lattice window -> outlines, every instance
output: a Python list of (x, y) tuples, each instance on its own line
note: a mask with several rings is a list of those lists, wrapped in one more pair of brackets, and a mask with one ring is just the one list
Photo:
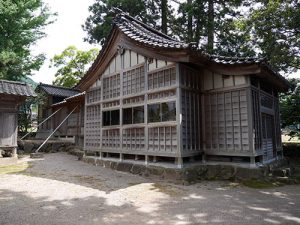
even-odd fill
[(197, 72), (191, 69), (184, 66), (181, 66), (180, 69), (180, 84), (183, 86), (198, 90), (200, 89), (200, 77)]
[(120, 96), (120, 74), (119, 74), (104, 78), (103, 79), (103, 97), (104, 101), (106, 99), (115, 98)]
[(149, 151), (154, 151), (158, 152), (171, 153), (176, 152), (177, 148), (177, 131), (176, 126), (165, 126), (161, 127), (158, 127), (148, 128), (149, 137), (148, 140), (148, 145)]
[(261, 117), (260, 106), (259, 97), (259, 93), (257, 90), (253, 89), (252, 90), (252, 102), (253, 118), (254, 140), (254, 144), (255, 150), (261, 150), (262, 148), (262, 141), (261, 124)]
[(91, 103), (100, 101), (101, 99), (101, 88), (99, 87), (96, 89), (94, 89), (87, 92), (87, 103)]
[(119, 100), (115, 100), (117, 101), (106, 102), (102, 104), (102, 107), (105, 108), (114, 107), (120, 105), (120, 101)]
[(127, 71), (126, 70), (123, 74), (123, 95), (126, 95), (138, 93), (145, 90), (145, 77), (144, 66), (140, 66), (140, 67)]
[(123, 132), (123, 149), (132, 150), (141, 150), (145, 148), (145, 128), (131, 128), (127, 129), (124, 129)]
[(245, 151), (249, 151), (249, 139), (248, 122), (247, 101), (246, 90), (241, 90), (239, 91), (234, 91), (223, 93), (215, 93), (205, 96), (205, 111), (206, 143), (206, 147), (219, 151), (235, 151), (240, 152)]
[(160, 92), (152, 93), (148, 94), (148, 100), (152, 100), (163, 99), (171, 97), (175, 97), (176, 95), (176, 90), (174, 89), (175, 90), (171, 90)]
[(100, 147), (101, 139), (101, 135), (100, 137), (101, 131), (101, 120), (100, 105), (94, 105), (92, 106), (87, 106), (86, 109), (87, 116), (86, 114), (85, 135), (85, 141), (86, 145), (85, 146), (90, 149), (96, 149)]
[(276, 146), (278, 147), (282, 147), (281, 137), (280, 120), (279, 102), (275, 97), (274, 102), (274, 110), (275, 126)]
[(107, 129), (102, 131), (102, 148), (113, 148), (115, 149), (120, 148), (120, 130), (118, 129)]
[(145, 99), (144, 95), (142, 96), (138, 96), (130, 98), (127, 98), (123, 100), (123, 104), (126, 105), (133, 104), (137, 104), (144, 103), (144, 99)]
[(273, 96), (268, 96), (270, 95), (265, 94), (262, 92), (260, 92), (261, 101), (261, 105), (264, 107), (266, 107), (270, 109), (273, 109)]
[(162, 87), (171, 86), (176, 84), (176, 71), (175, 67), (171, 67), (173, 68), (168, 68), (157, 72), (149, 73), (148, 76), (148, 88), (149, 90), (158, 88)]
[(183, 149), (186, 150), (199, 150), (200, 148), (200, 131), (201, 127), (200, 120), (200, 98), (199, 94), (191, 91), (189, 91), (182, 89), (181, 96), (181, 100), (182, 106), (181, 110), (182, 114), (182, 122), (181, 120), (182, 128), (182, 139)]

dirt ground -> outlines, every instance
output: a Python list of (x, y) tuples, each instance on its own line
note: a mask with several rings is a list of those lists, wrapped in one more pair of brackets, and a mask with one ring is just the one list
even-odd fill
[[(0, 174), (0, 225), (7, 225), (39, 225), (64, 224), (68, 225), (111, 224), (129, 225), (138, 224), (168, 224), (172, 225), (203, 224), (300, 224), (300, 185), (294, 185), (265, 189), (252, 189), (241, 186), (235, 186), (228, 182), (204, 182), (188, 186), (176, 185), (150, 178), (146, 178), (95, 166), (78, 161), (76, 157), (62, 153), (46, 154), (44, 159), (36, 159), (29, 162), (29, 168), (24, 171)], [(27, 157), (19, 169), (26, 164)]]

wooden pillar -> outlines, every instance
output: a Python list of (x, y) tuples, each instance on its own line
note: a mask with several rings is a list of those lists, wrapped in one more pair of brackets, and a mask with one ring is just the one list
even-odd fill
[(157, 156), (153, 156), (153, 162), (156, 163), (157, 161)]
[(176, 161), (177, 168), (183, 168), (183, 161), (182, 157), (178, 157), (177, 156)]
[(255, 167), (256, 167), (255, 161), (255, 157), (253, 156), (251, 157), (250, 158), (250, 167), (254, 168)]

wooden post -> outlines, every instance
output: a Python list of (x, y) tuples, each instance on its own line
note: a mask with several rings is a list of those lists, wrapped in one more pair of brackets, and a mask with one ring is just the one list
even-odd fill
[(182, 104), (180, 82), (180, 66), (178, 62), (176, 65), (176, 87), (177, 85), (176, 92), (176, 114), (177, 132), (177, 166), (180, 168), (182, 168), (182, 153), (183, 149), (182, 142), (182, 124), (181, 126), (182, 121), (181, 104)]

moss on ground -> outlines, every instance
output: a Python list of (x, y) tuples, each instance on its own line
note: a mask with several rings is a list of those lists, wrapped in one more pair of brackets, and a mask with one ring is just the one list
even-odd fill
[(242, 184), (247, 187), (258, 189), (270, 188), (275, 187), (281, 186), (282, 184), (278, 182), (274, 182), (262, 180), (252, 179), (248, 179), (250, 180), (246, 180), (242, 181)]
[(23, 163), (16, 164), (10, 165), (0, 166), (0, 174), (7, 174), (14, 173), (18, 173), (22, 172), (31, 167), (29, 163), (25, 162)]

